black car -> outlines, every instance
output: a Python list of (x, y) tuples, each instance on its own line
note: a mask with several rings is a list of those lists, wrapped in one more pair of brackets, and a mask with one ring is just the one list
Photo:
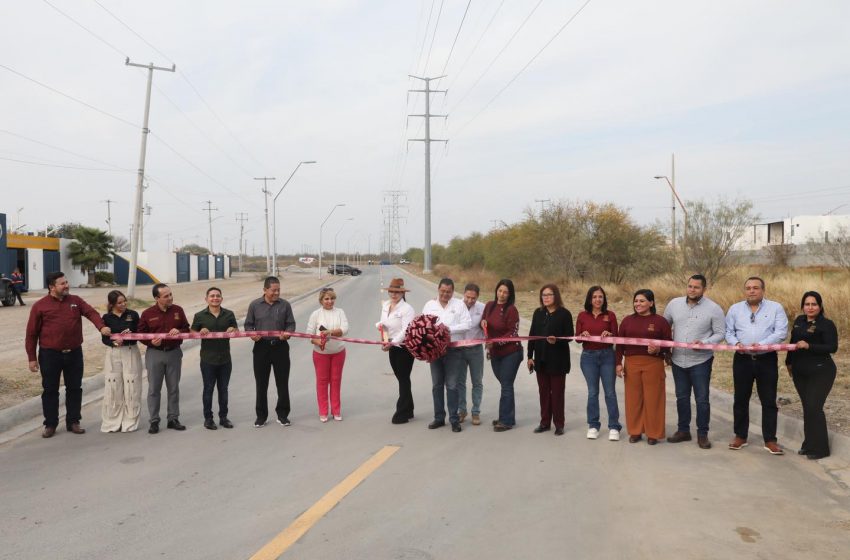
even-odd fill
[(328, 270), (328, 274), (339, 275), (346, 275), (357, 276), (363, 273), (360, 269), (344, 264), (338, 264), (336, 265), (329, 265)]

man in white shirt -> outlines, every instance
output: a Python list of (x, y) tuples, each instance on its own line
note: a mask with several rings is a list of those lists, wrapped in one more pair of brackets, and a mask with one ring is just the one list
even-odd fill
[[(457, 383), (458, 397), (458, 408), (459, 422), (463, 423), (467, 415), (466, 384), (466, 372), (468, 366), (472, 387), (472, 407), (471, 412), (473, 425), (480, 425), (480, 409), (483, 392), (484, 355), (483, 343), (470, 346), (462, 347), (460, 352), (463, 362), (463, 368)], [(479, 301), (480, 289), (477, 284), (470, 283), (465, 286), (463, 301), (466, 306), (471, 318), (471, 328), (463, 335), (463, 340), (479, 340), (485, 337), (480, 325), (485, 305)]]
[[(461, 427), (458, 412), (458, 381), (465, 366), (460, 348), (449, 348), (446, 355), (430, 363), (432, 379), (432, 393), (434, 404), (434, 421), (429, 424), (428, 429), (434, 429), (445, 426), (446, 409), (444, 405), (448, 404), (449, 419), (453, 432), (461, 432)], [(438, 298), (427, 302), (423, 308), (423, 314), (436, 316), (442, 324), (449, 328), (452, 342), (462, 340), (465, 334), (471, 328), (471, 320), (469, 312), (463, 301), (452, 297), (454, 293), (454, 282), (449, 278), (443, 278), (438, 284)]]

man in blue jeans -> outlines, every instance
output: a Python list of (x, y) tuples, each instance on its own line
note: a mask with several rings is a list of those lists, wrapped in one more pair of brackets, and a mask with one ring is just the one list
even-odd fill
[[(464, 367), (457, 382), (459, 422), (463, 423), (467, 415), (466, 382), (466, 368), (469, 368), (469, 375), (472, 385), (472, 402), (471, 413), (473, 425), (480, 425), (480, 410), (483, 393), (484, 356), (483, 343), (461, 348), (461, 355), (464, 362)], [(464, 334), (463, 340), (469, 340), (484, 339), (484, 334), (480, 325), (485, 305), (479, 301), (480, 289), (477, 284), (470, 283), (465, 286), (463, 301), (469, 312), (471, 319), (471, 328)]]
[[(710, 415), (709, 390), (713, 359), (713, 351), (682, 348), (673, 348), (671, 361), (676, 393), (678, 420), (677, 431), (666, 440), (671, 443), (691, 441), (690, 425), (691, 419), (691, 391), (693, 390), (697, 410), (696, 419), (698, 445), (702, 449), (711, 449), (711, 444), (708, 438)], [(673, 299), (666, 306), (664, 316), (673, 329), (673, 340), (679, 342), (710, 344), (721, 343), (725, 338), (725, 315), (720, 306), (705, 296), (706, 278), (698, 273), (689, 278), (686, 290), (686, 296)]]

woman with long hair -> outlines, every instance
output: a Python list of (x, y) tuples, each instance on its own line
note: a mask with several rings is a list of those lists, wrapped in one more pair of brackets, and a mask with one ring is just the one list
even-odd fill
[(403, 279), (397, 278), (391, 280), (387, 289), (389, 299), (382, 303), (380, 319), (377, 325), (384, 335), (383, 350), (389, 353), (389, 361), (399, 386), (399, 396), (397, 400), (395, 412), (390, 420), (394, 424), (404, 424), (414, 417), (414, 403), (411, 388), (411, 374), (414, 358), (406, 348), (400, 344), (404, 341), (408, 324), (414, 319), (415, 312), (412, 306), (406, 302), (405, 294), (410, 290), (405, 288)]
[[(493, 421), (494, 432), (502, 432), (512, 429), (515, 424), (515, 407), (514, 384), (519, 366), (523, 359), (522, 346), (519, 342), (496, 342), (487, 344), (487, 351), (494, 374), (501, 385), (501, 391), (499, 405), (499, 418)], [(509, 279), (502, 279), (497, 283), (494, 299), (486, 304), (482, 317), (481, 325), (488, 338), (518, 337), (519, 321), (519, 314), (515, 304), (516, 295), (513, 282)]]
[[(665, 357), (670, 353), (669, 349), (652, 344), (644, 346), (617, 344), (616, 374), (624, 378), (625, 390), (626, 420), (630, 443), (636, 443), (642, 439), (642, 434), (646, 432), (648, 445), (655, 445), (665, 437)], [(672, 340), (672, 332), (669, 324), (664, 317), (656, 313), (654, 292), (648, 289), (640, 289), (635, 292), (633, 299), (634, 313), (625, 317), (620, 325), (619, 332), (620, 337), (666, 340)]]
[[(616, 383), (615, 354), (613, 344), (585, 341), (582, 345), (580, 364), (588, 389), (586, 412), (588, 428), (587, 439), (597, 439), (601, 428), (599, 398), (601, 381), (606, 407), (610, 441), (619, 441), (622, 427), (619, 421), (619, 410), (616, 391)], [(584, 310), (580, 312), (577, 318), (575, 332), (582, 336), (618, 336), (618, 327), (617, 318), (613, 311), (608, 309), (607, 295), (601, 286), (596, 285), (588, 289), (584, 304)]]
[(536, 370), (541, 410), (541, 420), (533, 432), (541, 433), (549, 430), (553, 422), (555, 426), (555, 436), (563, 435), (565, 422), (565, 379), (570, 370), (570, 356), (569, 341), (563, 338), (574, 335), (571, 313), (564, 307), (558, 287), (553, 284), (546, 284), (540, 289), (539, 298), (540, 305), (533, 313), (529, 336), (542, 336), (547, 338), (529, 342), (527, 351), (529, 372)]
[(332, 288), (322, 288), (319, 292), (319, 300), (321, 307), (313, 312), (308, 319), (307, 333), (316, 336), (310, 340), (314, 346), (313, 359), (316, 377), (317, 398), (320, 422), (327, 422), (329, 417), (328, 402), (330, 398), (330, 411), (335, 421), (341, 421), (341, 379), (346, 356), (344, 344), (340, 341), (326, 338), (328, 336), (343, 337), (348, 331), (349, 326), (344, 310), (335, 307), (336, 295)]
[(814, 291), (807, 291), (803, 296), (801, 302), (802, 314), (795, 319), (792, 329), (790, 343), (796, 344), (797, 350), (787, 353), (786, 364), (800, 398), (803, 409), (804, 423), (804, 440), (799, 453), (812, 460), (822, 459), (830, 455), (827, 425), (823, 408), (836, 377), (836, 366), (831, 356), (838, 348), (838, 339), (837, 330), (833, 321), (825, 317), (821, 294)]
[[(107, 347), (104, 363), (104, 394), (102, 404), (102, 432), (131, 432), (138, 429), (141, 409), (142, 385), (142, 363), (137, 341), (133, 340), (122, 341), (103, 336), (102, 341)], [(114, 333), (124, 334), (138, 332), (139, 314), (135, 311), (127, 308), (127, 297), (116, 289), (107, 294), (107, 313), (102, 316), (103, 323)]]

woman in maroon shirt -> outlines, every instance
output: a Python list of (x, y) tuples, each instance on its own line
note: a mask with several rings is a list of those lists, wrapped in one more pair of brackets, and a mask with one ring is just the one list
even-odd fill
[[(586, 411), (588, 428), (587, 439), (597, 439), (601, 428), (599, 400), (599, 392), (600, 380), (603, 388), (608, 417), (609, 441), (618, 441), (622, 427), (619, 421), (619, 411), (616, 390), (615, 356), (613, 345), (596, 342), (582, 342), (583, 349), (580, 359), (580, 366), (588, 387), (588, 394)], [(582, 336), (618, 336), (618, 325), (616, 316), (613, 311), (608, 310), (606, 293), (601, 286), (592, 286), (587, 293), (584, 305), (584, 311), (580, 312), (577, 318), (575, 332)]]
[[(523, 359), (522, 345), (518, 342), (498, 342), (496, 343), (487, 343), (487, 353), (494, 373), (501, 386), (501, 392), (499, 406), (499, 419), (493, 421), (494, 431), (499, 432), (510, 430), (515, 424), (515, 412), (514, 383), (519, 366)], [(503, 279), (498, 282), (495, 292), (495, 299), (486, 304), (482, 317), (481, 325), (488, 338), (514, 337), (518, 336), (519, 314), (515, 305), (515, 290), (512, 281), (508, 279)]]
[[(626, 420), (630, 444), (640, 441), (645, 432), (649, 444), (654, 445), (665, 436), (665, 380), (664, 357), (669, 353), (669, 349), (654, 345), (642, 346), (617, 344), (616, 372), (618, 376), (624, 377), (625, 391)], [(625, 337), (664, 340), (672, 340), (672, 332), (669, 324), (663, 316), (656, 314), (654, 293), (648, 289), (642, 289), (635, 292), (633, 300), (634, 313), (624, 318), (619, 329), (619, 337)], [(621, 364), (625, 355), (625, 367)]]

